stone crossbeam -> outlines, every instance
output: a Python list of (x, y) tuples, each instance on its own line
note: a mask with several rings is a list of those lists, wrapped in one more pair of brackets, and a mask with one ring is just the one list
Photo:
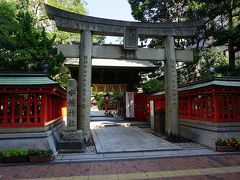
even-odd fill
[(47, 14), (49, 18), (55, 20), (57, 28), (60, 30), (71, 32), (78, 33), (82, 30), (87, 30), (91, 31), (95, 35), (101, 35), (112, 36), (110, 35), (119, 36), (123, 36), (124, 32), (125, 32), (126, 28), (134, 28), (138, 29), (138, 36), (143, 37), (156, 38), (166, 36), (172, 36), (181, 38), (186, 37), (190, 37), (194, 35), (198, 26), (202, 24), (203, 21), (201, 20), (189, 22), (162, 23), (147, 23), (128, 21), (123, 21), (107, 19), (88, 16), (78, 14), (59, 9), (45, 4), (45, 9)]
[[(157, 61), (162, 60), (162, 61), (166, 59), (165, 49), (161, 48), (157, 49), (151, 48), (139, 48), (135, 51), (128, 51), (124, 50), (122, 46), (111, 45), (93, 45), (92, 48), (92, 58), (101, 59), (115, 59), (142, 60)], [(58, 45), (58, 53), (61, 51), (65, 57), (72, 58), (79, 58), (79, 54), (81, 54), (80, 50), (79, 45)], [(180, 50), (176, 49), (176, 60), (180, 62), (193, 62), (193, 52), (189, 50)]]

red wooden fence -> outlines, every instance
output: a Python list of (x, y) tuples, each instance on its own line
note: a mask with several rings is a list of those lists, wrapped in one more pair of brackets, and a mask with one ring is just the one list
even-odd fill
[(147, 99), (145, 94), (141, 93), (136, 93), (134, 96), (134, 112), (135, 120), (141, 121), (145, 121), (146, 119), (146, 109)]
[(66, 98), (65, 91), (57, 85), (46, 85), (44, 86), (33, 86), (35, 87), (28, 86), (16, 87), (10, 86), (0, 87), (0, 127), (28, 127), (45, 126), (62, 118), (62, 113), (61, 109), (66, 106)]
[[(206, 121), (215, 122), (240, 122), (240, 88), (234, 87), (212, 86), (196, 89), (189, 91), (179, 91), (179, 119), (186, 119)], [(163, 94), (161, 95), (149, 96), (147, 101), (154, 100), (155, 102), (155, 111), (161, 108), (165, 109), (165, 95)]]

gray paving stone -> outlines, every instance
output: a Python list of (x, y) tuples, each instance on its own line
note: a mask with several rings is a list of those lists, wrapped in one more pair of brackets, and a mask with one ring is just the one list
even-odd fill
[(76, 154), (72, 155), (64, 155), (62, 158), (62, 160), (71, 160), (76, 159), (74, 160), (79, 159), (97, 159), (105, 157), (102, 155), (104, 154)]
[(121, 158), (126, 157), (142, 157), (143, 155), (143, 153), (141, 152), (135, 152), (133, 153), (108, 153), (104, 154), (104, 157), (107, 158), (114, 158), (119, 157), (117, 158), (123, 157)]
[[(146, 130), (135, 127), (130, 126), (130, 127), (119, 126), (115, 127), (109, 127), (99, 128), (98, 124), (104, 123), (101, 121), (96, 122), (91, 122), (91, 129), (96, 149), (94, 148), (90, 151), (82, 153), (78, 153), (58, 154), (54, 161), (55, 162), (73, 162), (80, 161), (84, 162), (95, 161), (123, 160), (145, 159), (150, 158), (172, 157), (187, 156), (199, 155), (214, 154), (225, 154), (223, 153), (219, 153), (200, 145), (196, 144), (173, 144), (154, 135)], [(103, 121), (106, 123), (107, 121)]]
[(179, 153), (179, 151), (150, 151), (148, 152), (143, 152), (143, 155), (147, 157), (152, 156), (159, 156), (160, 157), (164, 155), (178, 155)]
[(224, 154), (233, 154), (231, 153), (222, 153), (216, 152), (206, 148), (207, 149), (203, 149), (177, 150), (157, 151), (136, 152), (106, 153), (97, 154), (93, 153), (87, 153), (89, 154), (81, 153), (77, 153), (63, 154), (65, 155), (60, 154), (55, 158), (54, 162), (72, 162), (77, 161), (81, 162), (98, 161), (103, 161), (116, 160), (116, 159), (120, 160), (124, 160), (145, 159), (152, 158), (173, 157), (180, 157), (202, 155)]
[(97, 153), (102, 153), (123, 152), (130, 152), (137, 151), (135, 152), (144, 151), (151, 151), (172, 150), (176, 150), (181, 149), (181, 148), (158, 137), (142, 129), (135, 127), (129, 127), (117, 126), (119, 127), (114, 127), (96, 128), (91, 130), (92, 132), (93, 138), (96, 148)]

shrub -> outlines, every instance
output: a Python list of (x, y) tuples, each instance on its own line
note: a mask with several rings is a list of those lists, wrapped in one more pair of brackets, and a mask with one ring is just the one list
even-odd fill
[(240, 146), (240, 139), (236, 137), (230, 137), (226, 139), (222, 138), (218, 138), (215, 143), (216, 146), (224, 146), (235, 147)]
[(240, 147), (240, 138), (238, 136), (237, 141), (237, 146)]
[(232, 138), (228, 138), (227, 141), (227, 145), (233, 147), (237, 147), (238, 145), (238, 141), (236, 137), (230, 137)]
[(215, 143), (216, 146), (227, 146), (227, 143), (225, 139), (223, 138), (218, 138)]
[(9, 148), (11, 149), (4, 150), (2, 153), (2, 157), (6, 158), (13, 157), (27, 157), (28, 155), (28, 149), (26, 148)]
[(53, 154), (52, 150), (50, 149), (42, 149), (36, 148), (32, 148), (30, 149), (29, 150), (29, 156), (35, 156), (40, 158), (52, 156)]

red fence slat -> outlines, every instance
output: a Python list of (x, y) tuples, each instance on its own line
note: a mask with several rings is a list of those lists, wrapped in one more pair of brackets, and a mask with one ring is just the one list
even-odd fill
[[(217, 122), (240, 122), (240, 88), (222, 87), (207, 87), (188, 91), (181, 91), (178, 93), (179, 99), (179, 119), (187, 119), (204, 121)], [(156, 105), (155, 107), (155, 111), (162, 106), (159, 104), (166, 104), (165, 103), (165, 95), (164, 94), (157, 96), (149, 96), (147, 101), (154, 100)], [(164, 105), (164, 110), (166, 106)]]
[[(48, 125), (61, 119), (62, 118), (61, 109), (66, 106), (66, 95), (65, 91), (57, 93), (51, 94), (52, 91), (45, 89), (43, 93), (40, 88), (38, 93), (31, 93), (31, 90), (27, 89), (21, 89), (23, 90), (15, 89), (15, 94), (13, 89), (11, 89), (11, 93), (8, 91), (1, 92), (0, 99), (0, 127), (32, 127)], [(52, 100), (48, 104), (48, 98)], [(49, 110), (51, 110), (50, 116), (49, 114)]]

